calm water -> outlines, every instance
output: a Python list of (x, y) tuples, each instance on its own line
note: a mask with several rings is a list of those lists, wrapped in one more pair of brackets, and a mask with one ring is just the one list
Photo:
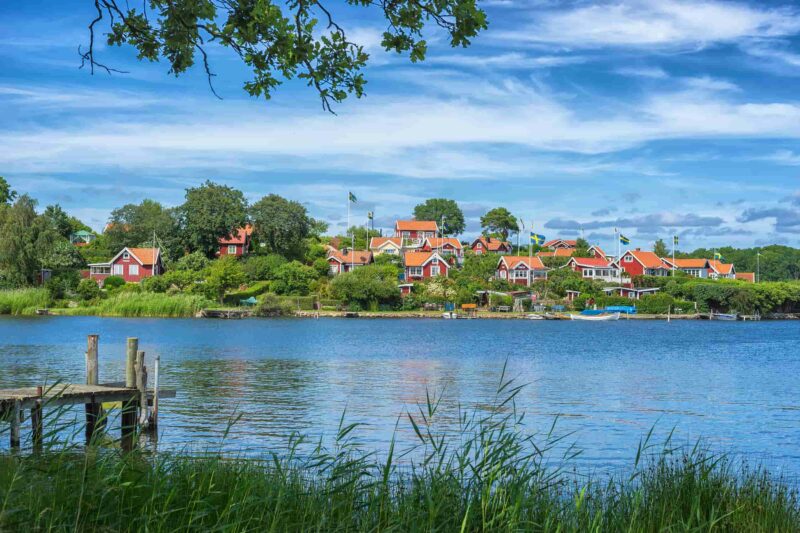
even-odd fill
[[(546, 431), (559, 414), (558, 432), (567, 434), (583, 451), (582, 462), (598, 469), (631, 463), (639, 439), (654, 425), (661, 436), (676, 427), (679, 441), (690, 442), (703, 436), (714, 448), (747, 454), (797, 477), (800, 473), (800, 325), (796, 322), (753, 323), (622, 321), (614, 323), (579, 323), (555, 321), (323, 320), (245, 320), (238, 321), (36, 317), (27, 319), (0, 317), (0, 387), (35, 384), (43, 379), (82, 382), (86, 334), (100, 333), (101, 382), (123, 379), (125, 337), (137, 336), (148, 357), (161, 354), (164, 385), (179, 389), (179, 398), (163, 402), (160, 447), (217, 447), (229, 419), (236, 411), (243, 415), (223, 445), (229, 449), (254, 453), (279, 448), (292, 432), (331, 436), (344, 409), (349, 421), (367, 424), (360, 432), (363, 442), (377, 450), (385, 449), (399, 415), (425, 399), (426, 389), (443, 392), (442, 424), (451, 423), (459, 405), (480, 408), (492, 400), (504, 360), (508, 358), (509, 375), (528, 385), (518, 398), (531, 431)], [(407, 423), (401, 423), (398, 439), (410, 443), (414, 437)]]

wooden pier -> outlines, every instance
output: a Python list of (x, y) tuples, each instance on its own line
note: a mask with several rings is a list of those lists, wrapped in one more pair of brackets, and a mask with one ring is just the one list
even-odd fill
[(145, 364), (145, 353), (138, 350), (138, 338), (127, 339), (126, 360), (126, 380), (122, 382), (99, 384), (98, 335), (88, 335), (86, 356), (86, 384), (55, 384), (46, 388), (42, 385), (10, 389), (0, 389), (0, 421), (7, 421), (10, 425), (10, 448), (20, 448), (21, 429), (25, 411), (30, 411), (31, 433), (34, 448), (41, 447), (43, 436), (43, 412), (45, 408), (79, 405), (85, 405), (86, 420), (85, 429), (87, 445), (105, 429), (106, 419), (102, 405), (109, 402), (120, 403), (122, 407), (121, 416), (121, 447), (126, 450), (133, 447), (134, 437), (139, 430), (156, 430), (158, 423), (158, 399), (176, 397), (176, 390), (164, 390), (159, 387), (159, 357), (155, 358), (154, 388), (147, 389), (147, 368)]

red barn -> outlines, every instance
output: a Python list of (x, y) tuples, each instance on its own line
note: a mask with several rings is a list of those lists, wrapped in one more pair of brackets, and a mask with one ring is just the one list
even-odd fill
[(490, 237), (481, 236), (472, 243), (470, 247), (477, 256), (486, 253), (508, 254), (512, 252), (512, 247), (509, 242)]
[(234, 235), (219, 239), (219, 249), (217, 255), (222, 256), (230, 255), (237, 256), (241, 256), (246, 255), (249, 251), (251, 240), (251, 236), (253, 232), (253, 227), (249, 224), (243, 228), (239, 228)]
[(436, 237), (432, 238), (428, 238), (425, 240), (421, 250), (427, 252), (436, 251), (440, 252), (443, 256), (449, 256), (451, 255), (459, 258), (463, 256), (463, 247), (460, 241), (455, 238), (441, 238)]
[(159, 248), (130, 248), (126, 247), (107, 263), (98, 263), (90, 264), (89, 277), (97, 280), (102, 285), (103, 280), (110, 276), (121, 276), (126, 282), (137, 283), (148, 277), (162, 274), (164, 271), (162, 259)]
[(451, 266), (438, 252), (408, 251), (403, 254), (403, 260), (405, 272), (405, 282), (411, 282), (438, 276), (448, 277)]
[(547, 269), (544, 265), (539, 257), (511, 256), (504, 256), (499, 259), (496, 271), (496, 277), (514, 284), (529, 285), (533, 282), (547, 278)]
[(670, 267), (664, 263), (662, 259), (652, 252), (638, 250), (627, 250), (616, 262), (612, 263), (615, 267), (620, 268), (624, 271), (631, 277), (640, 275), (661, 276), (669, 275)]
[(373, 254), (369, 251), (348, 250), (346, 249), (341, 251), (334, 249), (330, 250), (327, 258), (330, 268), (331, 274), (335, 275), (347, 272), (359, 267), (364, 266), (373, 262)]

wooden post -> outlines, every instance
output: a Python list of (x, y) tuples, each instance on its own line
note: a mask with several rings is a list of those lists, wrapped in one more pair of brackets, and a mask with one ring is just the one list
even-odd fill
[(150, 425), (153, 430), (157, 430), (158, 420), (159, 397), (160, 355), (156, 355), (154, 362), (154, 391), (153, 406), (150, 421)]
[(138, 422), (143, 427), (147, 425), (148, 411), (147, 392), (146, 388), (147, 380), (147, 373), (145, 365), (145, 352), (140, 350), (137, 354), (136, 365), (136, 387), (138, 392), (139, 406), (139, 415)]
[(20, 444), (20, 431), (22, 410), (21, 409), (21, 403), (19, 400), (15, 400), (11, 410), (10, 445), (11, 448), (19, 448)]
[(126, 452), (132, 450), (136, 426), (136, 408), (138, 402), (134, 393), (132, 391), (130, 399), (123, 402), (123, 405), (120, 418), (121, 424), (121, 442), (120, 442), (122, 450)]
[(40, 398), (31, 409), (32, 438), (34, 449), (37, 451), (41, 450), (43, 437), (43, 431), (42, 402), (41, 398), (43, 394), (43, 386), (37, 386), (37, 394)]
[[(98, 385), (99, 380), (98, 341), (98, 335), (89, 335), (87, 341), (86, 364), (86, 385)], [(85, 438), (87, 444), (91, 444), (93, 438), (98, 427), (98, 423), (101, 413), (100, 414), (101, 405), (94, 401), (93, 395), (91, 401), (92, 402), (85, 404), (85, 414), (86, 418), (85, 429)]]
[(135, 388), (136, 384), (136, 373), (135, 369), (136, 357), (138, 350), (138, 338), (127, 338), (126, 357), (126, 388)]

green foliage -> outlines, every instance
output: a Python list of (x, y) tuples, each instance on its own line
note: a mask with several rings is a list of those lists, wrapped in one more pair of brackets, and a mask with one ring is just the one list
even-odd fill
[(213, 302), (200, 295), (177, 294), (171, 295), (148, 292), (130, 292), (124, 291), (100, 301), (95, 306), (63, 310), (61, 314), (76, 315), (88, 315), (118, 317), (159, 317), (168, 318), (193, 317), (201, 310), (213, 306)]
[(252, 297), (256, 297), (265, 293), (270, 289), (270, 281), (259, 281), (254, 283), (253, 283), (245, 289), (229, 293), (224, 298), (224, 304), (229, 305), (238, 306), (241, 300), (245, 300)]
[(306, 295), (311, 292), (312, 286), (318, 277), (317, 271), (312, 267), (304, 265), (297, 261), (292, 261), (281, 266), (277, 269), (271, 287), (275, 293), (283, 295)]
[(270, 280), (274, 279), (279, 268), (288, 262), (283, 256), (276, 254), (270, 254), (265, 256), (255, 255), (248, 257), (243, 264), (243, 269), (249, 281)]
[(123, 277), (114, 275), (106, 277), (102, 285), (106, 289), (113, 289), (118, 288), (126, 284), (126, 282)]
[(55, 255), (54, 248), (62, 238), (51, 228), (45, 220), (37, 216), (35, 211), (36, 201), (26, 195), (20, 195), (12, 207), (1, 204), (0, 221), (0, 281), (5, 285), (16, 287), (31, 285), (35, 282), (40, 269), (44, 267), (42, 260)]
[(0, 315), (31, 315), (35, 314), (36, 309), (47, 308), (51, 301), (49, 291), (45, 289), (30, 289), (22, 289), (6, 290), (0, 291)]
[(202, 186), (187, 189), (184, 204), (178, 209), (181, 225), (183, 242), (189, 249), (202, 252), (209, 258), (213, 258), (219, 248), (218, 241), (235, 233), (239, 228), (244, 227), (247, 221), (247, 205), (242, 192), (230, 187), (206, 181)]
[(278, 254), (291, 259), (299, 259), (303, 257), (306, 245), (305, 240), (311, 235), (312, 221), (308, 215), (306, 209), (301, 203), (288, 200), (278, 195), (271, 194), (262, 198), (250, 207), (250, 216), (254, 225), (253, 238), (269, 253)]
[(217, 260), (212, 262), (205, 272), (205, 285), (206, 295), (210, 298), (215, 297), (220, 304), (223, 303), (225, 292), (233, 288), (239, 287), (247, 280), (243, 269), (238, 259), (232, 256), (224, 256)]
[(172, 264), (170, 266), (170, 270), (200, 272), (206, 269), (210, 265), (210, 261), (205, 254), (199, 251), (196, 251), (183, 256)]
[(463, 212), (454, 200), (439, 198), (427, 199), (424, 203), (416, 205), (413, 212), (415, 220), (421, 220), (434, 221), (441, 226), (442, 217), (445, 216), (444, 227), (444, 233), (451, 236), (460, 234), (464, 232), (466, 228)]
[(0, 205), (5, 204), (10, 204), (17, 196), (17, 192), (10, 188), (10, 185), (4, 177), (0, 176)]
[(654, 243), (653, 248), (653, 252), (659, 257), (663, 258), (668, 256), (669, 254), (666, 244), (662, 239), (658, 238)]
[(125, 247), (153, 247), (153, 235), (157, 237), (156, 246), (161, 247), (164, 256), (170, 259), (179, 255), (181, 250), (179, 239), (180, 230), (176, 210), (166, 208), (154, 200), (146, 199), (138, 204), (127, 204), (112, 211), (107, 228), (105, 232), (106, 240), (105, 245), (111, 251), (111, 255), (116, 254)]
[(352, 248), (358, 250), (368, 250), (370, 238), (380, 236), (380, 232), (378, 230), (374, 230), (361, 226), (352, 226), (347, 230), (346, 235), (337, 235), (342, 247)]
[(149, 277), (143, 280), (142, 285), (146, 291), (161, 293), (167, 292), (171, 289), (177, 288), (179, 291), (194, 292), (205, 290), (205, 286), (201, 283), (205, 280), (205, 271), (200, 272), (192, 270), (170, 270), (161, 275)]
[[(159, 12), (157, 17), (147, 13), (148, 8), (107, 2), (98, 5), (99, 17), (89, 24), (92, 29), (107, 20), (112, 20), (107, 38), (108, 45), (132, 45), (139, 59), (153, 61), (166, 60), (171, 74), (180, 75), (193, 66), (199, 56), (210, 83), (213, 76), (208, 58), (215, 58), (215, 47), (227, 48), (252, 71), (252, 78), (244, 83), (244, 89), (248, 94), (269, 99), (281, 81), (297, 78), (318, 92), (325, 110), (352, 94), (361, 98), (366, 81), (362, 72), (369, 57), (362, 46), (350, 40), (336, 15), (342, 16), (340, 10), (328, 9), (317, 3), (227, 2), (176, 0), (149, 4), (149, 10)], [(427, 47), (423, 34), (429, 33), (428, 24), (434, 25), (445, 30), (453, 47), (465, 47), (487, 25), (486, 16), (474, 0), (415, 1), (405, 0), (378, 5), (359, 0), (348, 3), (352, 7), (370, 8), (366, 18), (377, 16), (384, 20), (383, 47), (388, 51), (408, 53), (412, 62), (424, 60)], [(100, 47), (91, 43), (83, 51), (82, 60), (93, 68), (100, 65), (94, 54)]]
[(97, 282), (93, 279), (89, 279), (87, 278), (80, 281), (76, 289), (76, 293), (79, 298), (84, 301), (89, 301), (97, 299), (101, 296), (101, 290)]
[(81, 279), (78, 271), (72, 270), (68, 270), (55, 273), (45, 282), (44, 286), (48, 293), (51, 301), (59, 300), (64, 298), (70, 293), (74, 292), (78, 285)]
[(277, 295), (270, 293), (266, 293), (259, 301), (259, 303), (255, 311), (258, 316), (272, 317), (277, 316), (292, 315), (294, 308), (292, 303), (283, 299)]
[(578, 238), (576, 241), (576, 245), (571, 255), (574, 257), (589, 257), (589, 252), (590, 244), (586, 240), (582, 238)]
[(363, 309), (376, 309), (379, 304), (393, 304), (398, 302), (400, 298), (398, 286), (398, 269), (391, 265), (381, 265), (371, 264), (337, 276), (331, 281), (330, 287), (332, 296), (349, 304), (358, 304)]
[(480, 218), (481, 226), (485, 235), (490, 236), (498, 236), (503, 240), (507, 240), (510, 233), (512, 232), (516, 233), (520, 231), (517, 218), (506, 208), (502, 207), (498, 207), (490, 210)]
[(494, 277), (496, 273), (497, 266), (499, 262), (500, 256), (496, 254), (479, 254), (467, 253), (464, 258), (463, 268), (457, 272), (452, 272), (454, 278), (461, 280), (464, 279), (481, 284), (488, 283), (489, 278)]

